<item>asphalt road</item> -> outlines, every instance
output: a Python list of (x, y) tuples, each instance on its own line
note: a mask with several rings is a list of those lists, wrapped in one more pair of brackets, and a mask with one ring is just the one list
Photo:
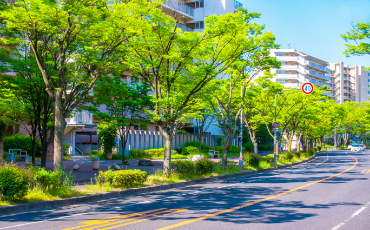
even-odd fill
[(55, 209), (0, 216), (0, 229), (34, 229), (39, 230), (48, 229), (98, 229), (227, 229), (346, 229), (370, 229), (370, 149), (364, 152), (354, 153), (347, 151), (336, 151), (322, 154), (313, 161), (293, 167), (276, 171), (233, 179), (202, 184), (181, 188), (135, 196), (104, 200), (98, 202), (71, 206)]

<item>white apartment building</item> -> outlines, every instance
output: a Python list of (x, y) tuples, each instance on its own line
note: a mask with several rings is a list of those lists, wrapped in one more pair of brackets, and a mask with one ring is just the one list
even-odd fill
[(370, 94), (369, 86), (370, 86), (370, 71), (365, 71), (363, 66), (351, 66), (346, 65), (342, 62), (337, 63), (330, 63), (330, 68), (333, 74), (333, 91), (332, 96), (336, 103), (341, 104), (347, 101), (356, 101), (354, 102), (368, 101)]
[(282, 62), (281, 69), (272, 69), (271, 72), (277, 74), (273, 81), (278, 82), (286, 87), (297, 88), (301, 85), (307, 82), (311, 83), (317, 86), (322, 86), (327, 85), (330, 91), (332, 89), (331, 82), (331, 71), (329, 68), (329, 63), (317, 58), (294, 49), (270, 49), (270, 55), (277, 58), (277, 60)]
[(179, 19), (179, 27), (184, 31), (193, 31), (202, 32), (205, 26), (204, 19), (211, 15), (220, 15), (228, 13), (235, 13), (236, 9), (244, 6), (236, 0), (168, 0), (164, 1), (161, 7), (163, 12), (166, 14), (174, 16), (176, 12), (176, 18)]
[(365, 71), (363, 66), (356, 66), (350, 67), (342, 62), (336, 63), (331, 63), (314, 57), (294, 49), (270, 49), (270, 55), (277, 58), (282, 64), (280, 69), (272, 69), (271, 72), (277, 74), (273, 80), (273, 81), (278, 82), (286, 87), (293, 88), (299, 88), (303, 83), (309, 82), (319, 87), (326, 85), (329, 91), (326, 95), (331, 96), (336, 103), (340, 104), (349, 101), (353, 101), (357, 102), (364, 101), (368, 101), (370, 94), (369, 85), (370, 87), (370, 71)]

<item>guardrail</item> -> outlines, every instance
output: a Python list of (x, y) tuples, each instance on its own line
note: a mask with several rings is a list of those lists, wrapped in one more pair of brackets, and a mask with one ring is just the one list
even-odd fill
[(193, 17), (194, 17), (194, 9), (182, 3), (177, 1), (178, 0), (168, 0), (163, 2), (163, 5), (166, 5), (174, 9), (175, 10), (185, 13)]

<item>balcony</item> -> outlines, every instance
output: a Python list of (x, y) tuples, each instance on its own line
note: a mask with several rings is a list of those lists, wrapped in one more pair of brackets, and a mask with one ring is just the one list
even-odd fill
[(74, 112), (74, 116), (70, 118), (66, 118), (67, 125), (80, 124), (88, 124), (93, 125), (93, 114), (90, 113), (86, 111), (83, 111), (79, 112)]
[(194, 32), (194, 29), (191, 28), (181, 24), (178, 24), (178, 28), (179, 28), (184, 32)]
[(310, 83), (320, 86), (324, 86), (325, 84), (322, 82), (317, 81), (312, 79), (308, 79)]
[(298, 79), (299, 77), (299, 75), (297, 74), (277, 74), (276, 78), (279, 79)]
[(242, 8), (243, 6), (244, 5), (239, 2), (235, 0), (234, 2), (235, 6), (235, 9)]
[(287, 70), (298, 70), (299, 68), (299, 66), (297, 65), (282, 65), (280, 69)]
[(330, 77), (316, 72), (309, 70), (308, 73), (310, 75), (320, 78), (330, 81), (331, 79)]
[(299, 87), (299, 83), (287, 83), (283, 84), (285, 86), (283, 87), (290, 88), (298, 88)]
[(330, 69), (324, 67), (311, 62), (310, 62), (307, 64), (311, 67), (318, 69), (322, 71), (324, 71), (328, 73), (330, 73)]
[(169, 8), (174, 10), (191, 17), (190, 19), (194, 19), (194, 9), (182, 3), (177, 1), (178, 0), (167, 0), (162, 3), (162, 5), (167, 6)]

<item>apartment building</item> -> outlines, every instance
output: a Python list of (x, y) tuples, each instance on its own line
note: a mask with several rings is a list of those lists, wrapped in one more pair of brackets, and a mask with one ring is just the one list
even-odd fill
[(356, 101), (354, 102), (368, 101), (370, 94), (369, 86), (370, 86), (370, 71), (365, 71), (363, 66), (351, 66), (346, 65), (342, 62), (338, 63), (330, 63), (330, 69), (332, 70), (333, 78), (332, 77), (333, 85), (333, 92), (332, 96), (336, 103), (341, 104), (347, 101)]
[(272, 73), (276, 73), (276, 77), (272, 81), (278, 82), (286, 87), (294, 88), (298, 88), (303, 84), (308, 82), (320, 87), (326, 85), (330, 90), (332, 89), (331, 78), (332, 74), (329, 68), (329, 62), (325, 61), (304, 53), (294, 49), (270, 49), (270, 55), (277, 58), (282, 64), (280, 69), (272, 69)]
[(364, 101), (368, 101), (370, 94), (369, 86), (370, 86), (370, 71), (365, 71), (363, 66), (356, 66), (350, 67), (342, 62), (337, 63), (333, 63), (322, 60), (294, 49), (270, 49), (270, 55), (277, 58), (282, 64), (280, 69), (272, 69), (272, 73), (275, 73), (276, 75), (273, 81), (278, 82), (286, 87), (293, 88), (297, 88), (307, 82), (311, 83), (319, 87), (326, 85), (329, 92), (325, 95), (332, 97), (335, 102), (339, 104), (349, 101), (353, 101), (357, 102)]

